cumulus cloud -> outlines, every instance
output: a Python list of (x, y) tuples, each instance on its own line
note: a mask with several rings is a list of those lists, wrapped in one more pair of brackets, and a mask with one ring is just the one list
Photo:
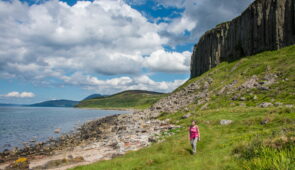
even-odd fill
[[(199, 36), (208, 29), (219, 23), (237, 16), (252, 0), (229, 0), (225, 1), (215, 0), (181, 0), (157, 1), (164, 7), (176, 7), (184, 10), (178, 18), (166, 18), (166, 22), (152, 23), (138, 11), (130, 7), (126, 2), (144, 4), (144, 0), (137, 1), (129, 0), (109, 0), (79, 1), (72, 6), (57, 0), (43, 1), (37, 4), (29, 5), (18, 0), (11, 1), (0, 1), (0, 78), (7, 78), (22, 79), (43, 84), (49, 84), (53, 78), (68, 84), (80, 86), (84, 88), (99, 90), (116, 91), (130, 89), (136, 89), (166, 91), (173, 90), (185, 80), (179, 80), (164, 82), (156, 82), (149, 77), (141, 70), (146, 69), (151, 73), (157, 72), (174, 73), (189, 73), (190, 51), (180, 52), (167, 51), (162, 47), (168, 44), (173, 46), (190, 42), (196, 42)], [(118, 77), (105, 80), (101, 80), (92, 75), (114, 75)]]
[(144, 64), (148, 69), (149, 67), (152, 71), (159, 72), (170, 72), (187, 73), (189, 70), (190, 64), (190, 60), (191, 52), (187, 51), (181, 52), (183, 53), (173, 52), (167, 52), (161, 49), (154, 52), (148, 57), (145, 60)]
[(35, 94), (31, 92), (21, 92), (14, 91), (10, 92), (1, 96), (6, 97), (21, 98), (30, 98), (35, 97)]
[(2, 75), (11, 76), (23, 76), (24, 79), (33, 78), (39, 78), (39, 75), (50, 76), (55, 75), (64, 71), (72, 72), (83, 69), (89, 73), (94, 73), (110, 75), (123, 74), (131, 74), (138, 73), (141, 69), (143, 56), (148, 55), (157, 49), (161, 49), (163, 44), (168, 40), (161, 38), (157, 31), (157, 26), (149, 21), (138, 12), (122, 1), (117, 1), (99, 0), (93, 2), (79, 1), (73, 6), (69, 6), (65, 3), (55, 0), (40, 4), (29, 6), (27, 4), (16, 1), (9, 2), (3, 1), (0, 2), (0, 26), (1, 30), (0, 37), (0, 43), (2, 44), (0, 48), (0, 68)]
[[(246, 9), (253, 0), (196, 0), (168, 0), (170, 1), (162, 0), (156, 0), (159, 4), (168, 7), (174, 7), (179, 8), (184, 10), (180, 18), (176, 18), (171, 20), (168, 24), (163, 22), (161, 25), (162, 29), (161, 34), (162, 37), (167, 37), (169, 40), (169, 44), (173, 45), (173, 46), (181, 44), (190, 43), (197, 43), (199, 37), (206, 31), (212, 28), (216, 25), (223, 22), (228, 21), (240, 15), (242, 11)], [(189, 31), (191, 33), (186, 36), (184, 36), (185, 31)]]
[(106, 80), (101, 80), (96, 77), (88, 75), (86, 75), (80, 72), (77, 72), (69, 76), (65, 76), (64, 75), (63, 80), (70, 85), (77, 85), (82, 87), (86, 89), (98, 91), (96, 92), (106, 94), (111, 94), (119, 91), (128, 90), (148, 90), (153, 91), (170, 92), (185, 82), (186, 80), (161, 81), (158, 82), (153, 80), (147, 75), (143, 75), (132, 77), (124, 76), (110, 79)]

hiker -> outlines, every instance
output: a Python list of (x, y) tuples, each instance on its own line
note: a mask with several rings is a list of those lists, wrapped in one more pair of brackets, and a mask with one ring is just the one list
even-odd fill
[(189, 139), (192, 147), (192, 151), (194, 155), (196, 153), (197, 141), (200, 141), (200, 133), (199, 128), (196, 124), (196, 121), (193, 120), (190, 127), (189, 128)]

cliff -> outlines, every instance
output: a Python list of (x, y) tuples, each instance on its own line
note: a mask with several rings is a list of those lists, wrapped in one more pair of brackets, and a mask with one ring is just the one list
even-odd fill
[(207, 32), (200, 38), (199, 42), (195, 45), (191, 59), (191, 78), (198, 76), (212, 68), (223, 61), (232, 61), (244, 56), (252, 55), (267, 50), (276, 50), (295, 43), (295, 0), (256, 0), (238, 17), (229, 22), (223, 23), (218, 25), (213, 29)]

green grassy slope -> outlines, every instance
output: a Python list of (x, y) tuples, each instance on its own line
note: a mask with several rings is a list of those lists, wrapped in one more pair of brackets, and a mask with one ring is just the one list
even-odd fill
[[(196, 78), (189, 81), (179, 88), (182, 88), (197, 80), (210, 76), (214, 80), (208, 90), (213, 93), (206, 109), (199, 109), (204, 105), (197, 105), (197, 101), (193, 104), (189, 106), (192, 116), (187, 119), (180, 118), (188, 112), (180, 110), (176, 113), (170, 114), (163, 113), (158, 119), (169, 119), (173, 123), (182, 125), (182, 128), (163, 134), (164, 142), (154, 144), (138, 151), (130, 152), (120, 157), (107, 161), (102, 161), (89, 165), (76, 167), (75, 170), (120, 169), (163, 169), (167, 170), (190, 169), (199, 169), (203, 170), (212, 169), (216, 170), (229, 169), (284, 169), (288, 170), (295, 169), (295, 110), (294, 106), (295, 102), (295, 46), (291, 46), (280, 50), (269, 52), (265, 52), (252, 56), (241, 59), (231, 63), (222, 63), (215, 68)], [(221, 89), (232, 82), (238, 81), (231, 89), (238, 87), (247, 80), (255, 75), (261, 78), (269, 74), (274, 74), (278, 75), (275, 83), (269, 86), (269, 89), (239, 89), (234, 91), (234, 93), (227, 93), (217, 94)], [(190, 147), (187, 135), (187, 128), (192, 119), (197, 120), (201, 133), (201, 140), (198, 144), (198, 152), (195, 156), (190, 154)], [(274, 106), (266, 108), (262, 108), (257, 106), (263, 102), (282, 103), (282, 106)], [(220, 125), (220, 119), (229, 119), (234, 121), (229, 125)], [(244, 100), (235, 100), (231, 99), (236, 95)]]
[(165, 94), (153, 92), (137, 90), (132, 90), (128, 91), (125, 91), (114, 95), (101, 98), (97, 98), (86, 100), (81, 101), (76, 107), (94, 108), (111, 109), (130, 109), (128, 108), (141, 109), (146, 108), (150, 106), (158, 100), (165, 95)]

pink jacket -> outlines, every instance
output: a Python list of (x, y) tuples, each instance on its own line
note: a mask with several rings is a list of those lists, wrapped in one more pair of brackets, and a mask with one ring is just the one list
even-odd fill
[(195, 138), (199, 137), (199, 131), (198, 127), (194, 126), (192, 128), (192, 125), (189, 129), (190, 136), (190, 140), (194, 139)]

